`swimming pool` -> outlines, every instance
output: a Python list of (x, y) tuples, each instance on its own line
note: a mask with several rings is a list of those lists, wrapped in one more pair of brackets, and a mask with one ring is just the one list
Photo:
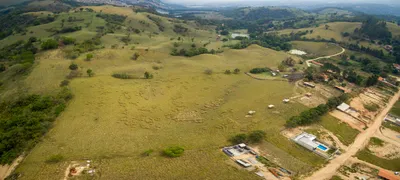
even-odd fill
[(321, 151), (326, 151), (328, 148), (321, 144), (317, 146), (317, 148), (323, 150)]

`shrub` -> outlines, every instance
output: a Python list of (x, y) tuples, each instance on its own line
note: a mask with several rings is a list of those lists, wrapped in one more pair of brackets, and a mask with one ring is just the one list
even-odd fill
[(163, 153), (164, 155), (168, 157), (172, 157), (173, 158), (182, 156), (184, 152), (184, 148), (179, 146), (173, 146), (175, 147), (170, 147), (164, 150)]
[(61, 91), (57, 94), (57, 98), (60, 99), (64, 99), (62, 100), (68, 101), (72, 99), (73, 97), (73, 95), (69, 88), (65, 87), (63, 87)]
[(209, 69), (207, 69), (203, 72), (208, 75), (209, 75), (213, 74), (213, 70)]
[(375, 137), (371, 137), (370, 142), (371, 145), (376, 146), (382, 147), (384, 145), (384, 141), (380, 139)]
[(61, 162), (64, 158), (65, 157), (60, 154), (55, 154), (57, 155), (53, 155), (49, 157), (46, 161), (46, 163), (56, 163)]
[(229, 141), (233, 144), (235, 144), (246, 143), (247, 141), (248, 136), (245, 134), (238, 134), (234, 136), (229, 139)]
[(232, 73), (231, 72), (230, 70), (226, 70), (224, 73), (228, 75)]
[(42, 49), (45, 50), (54, 49), (58, 48), (58, 42), (56, 40), (52, 39), (48, 39), (48, 40), (43, 42), (41, 46)]
[(78, 69), (78, 65), (74, 63), (72, 63), (69, 67), (70, 70), (77, 70)]
[(145, 151), (141, 154), (144, 156), (149, 156), (155, 151), (152, 149), (150, 149)]
[(62, 113), (60, 112), (63, 112), (66, 107), (66, 105), (65, 104), (61, 104), (57, 106), (54, 111), (55, 115), (58, 116)]
[(76, 39), (68, 37), (61, 37), (61, 42), (62, 40), (63, 44), (67, 45), (74, 44), (76, 41)]
[(6, 66), (4, 64), (0, 64), (0, 72), (2, 72), (6, 70)]
[(234, 74), (239, 74), (240, 73), (240, 69), (236, 68), (235, 70), (234, 68)]
[(131, 58), (133, 60), (137, 60), (140, 56), (140, 54), (136, 52), (136, 53), (133, 54)]
[(87, 54), (86, 56), (86, 60), (89, 61), (93, 58), (93, 54)]
[(144, 78), (147, 79), (152, 79), (153, 77), (154, 76), (150, 73), (146, 71), (144, 74)]
[(66, 76), (67, 79), (71, 79), (82, 76), (82, 72), (78, 70), (73, 70), (71, 71), (70, 71), (69, 75)]
[(87, 72), (88, 76), (90, 77), (94, 76), (94, 73), (92, 69), (88, 69)]
[(68, 86), (69, 84), (69, 80), (64, 80), (60, 83), (60, 87)]
[(129, 75), (125, 73), (114, 73), (112, 76), (112, 77), (120, 79), (133, 79), (135, 78), (131, 75)]

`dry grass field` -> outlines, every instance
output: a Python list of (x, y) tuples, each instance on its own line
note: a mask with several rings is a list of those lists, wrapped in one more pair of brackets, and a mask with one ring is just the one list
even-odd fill
[[(94, 52), (94, 58), (91, 62), (79, 58), (75, 61), (84, 73), (88, 67), (96, 73), (95, 77), (90, 78), (85, 75), (72, 81), (70, 86), (75, 96), (65, 111), (55, 123), (54, 127), (32, 151), (16, 171), (22, 173), (22, 179), (58, 179), (63, 177), (64, 172), (70, 161), (89, 159), (95, 161), (102, 179), (128, 179), (132, 177), (139, 179), (232, 179), (256, 179), (254, 175), (246, 171), (237, 170), (225, 160), (229, 159), (219, 149), (228, 144), (227, 139), (233, 135), (259, 129), (267, 131), (267, 142), (276, 148), (270, 150), (274, 158), (283, 165), (298, 172), (306, 172), (323, 163), (322, 159), (295, 144), (279, 134), (287, 118), (306, 108), (298, 103), (283, 104), (282, 99), (292, 96), (294, 85), (279, 81), (260, 81), (251, 78), (242, 73), (229, 75), (222, 73), (227, 69), (239, 68), (243, 72), (255, 67), (276, 67), (288, 54), (254, 46), (241, 50), (229, 50), (217, 55), (202, 55), (191, 58), (176, 57), (157, 51), (137, 51), (143, 54), (137, 61), (130, 60), (130, 55), (137, 50), (119, 49), (106, 49)], [(41, 55), (37, 66), (27, 78), (28, 86), (44, 83), (45, 89), (50, 89), (63, 79), (69, 61), (64, 59), (53, 61), (58, 55), (57, 50)], [(160, 155), (161, 150), (171, 145), (179, 145), (185, 148), (185, 153), (181, 158), (170, 159)], [(154, 79), (149, 80), (141, 79), (122, 80), (111, 77), (112, 73), (123, 72), (140, 76), (146, 70), (154, 74)], [(64, 158), (60, 163), (50, 164), (45, 162), (51, 155), (61, 154)], [(253, 118), (244, 118), (248, 110), (254, 110), (258, 112)], [(141, 153), (151, 148), (155, 152), (149, 157), (142, 157)], [(212, 75), (203, 74), (208, 67), (214, 71)], [(42, 88), (32, 86), (31, 92), (40, 92)], [(276, 109), (268, 111), (268, 104), (276, 104)], [(153, 65), (162, 66), (160, 70), (152, 70)], [(294, 166), (290, 160), (296, 161), (303, 166)], [(56, 73), (53, 77), (47, 73)]]
[(279, 34), (289, 34), (292, 32), (296, 33), (296, 32), (300, 31), (313, 30), (313, 33), (309, 33), (303, 37), (310, 38), (316, 38), (314, 39), (323, 38), (329, 40), (333, 38), (337, 41), (347, 41), (348, 39), (349, 38), (344, 38), (341, 34), (341, 32), (346, 32), (353, 33), (356, 28), (360, 28), (361, 27), (361, 23), (355, 22), (335, 22), (331, 23), (326, 23), (329, 27), (329, 29), (325, 29), (325, 24), (321, 24), (319, 27), (313, 28), (293, 29), (287, 29), (280, 31), (279, 30)]

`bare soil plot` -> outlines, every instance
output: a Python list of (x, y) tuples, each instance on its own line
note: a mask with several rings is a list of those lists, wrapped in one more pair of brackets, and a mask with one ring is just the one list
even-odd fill
[(345, 180), (351, 180), (363, 178), (368, 179), (374, 180), (377, 179), (378, 169), (373, 166), (370, 166), (369, 164), (354, 158), (349, 160), (338, 170), (338, 172), (337, 176), (338, 176)]
[(333, 110), (333, 111), (329, 113), (329, 114), (338, 119), (350, 125), (351, 127), (360, 131), (364, 131), (364, 128), (366, 128), (366, 125), (353, 117), (349, 115), (338, 110)]

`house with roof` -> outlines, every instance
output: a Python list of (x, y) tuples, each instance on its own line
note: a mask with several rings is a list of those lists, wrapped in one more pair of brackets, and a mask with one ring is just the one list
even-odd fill
[(378, 176), (380, 179), (389, 180), (400, 180), (400, 176), (397, 175), (393, 172), (388, 171), (386, 170), (380, 169), (378, 175)]
[(311, 151), (321, 156), (326, 158), (330, 158), (330, 156), (328, 153), (328, 152), (331, 148), (321, 142), (316, 139), (318, 138), (314, 135), (304, 132), (294, 137), (292, 140), (298, 144)]

